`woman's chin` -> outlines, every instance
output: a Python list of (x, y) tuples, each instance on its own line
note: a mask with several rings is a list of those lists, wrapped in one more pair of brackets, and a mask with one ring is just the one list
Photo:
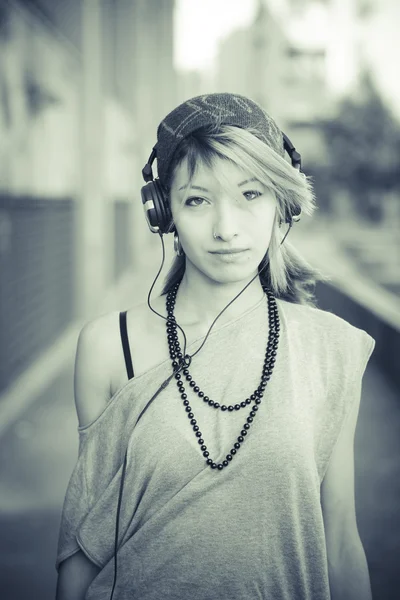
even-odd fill
[(255, 276), (258, 271), (257, 267), (252, 269), (248, 264), (246, 267), (237, 265), (230, 264), (228, 265), (224, 265), (217, 269), (212, 269), (202, 270), (203, 275), (210, 280), (220, 284), (229, 284), (243, 282), (245, 283)]
[(209, 281), (221, 284), (228, 284), (244, 282), (244, 284), (257, 274), (259, 262), (252, 260), (225, 260), (213, 259), (210, 261), (200, 261), (192, 262), (186, 255), (186, 276), (190, 277), (191, 273), (199, 275)]

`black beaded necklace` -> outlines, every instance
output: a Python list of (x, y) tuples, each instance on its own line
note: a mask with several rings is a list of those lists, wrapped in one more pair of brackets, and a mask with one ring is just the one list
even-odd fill
[[(192, 356), (188, 355), (183, 355), (178, 338), (177, 331), (178, 326), (174, 314), (174, 309), (180, 281), (168, 292), (166, 299), (166, 310), (167, 314), (166, 327), (170, 356), (174, 371), (181, 370), (183, 374), (176, 372), (175, 377), (178, 389), (191, 425), (196, 436), (207, 465), (214, 469), (221, 470), (229, 465), (229, 463), (237, 453), (248, 434), (251, 425), (256, 416), (269, 380), (272, 374), (276, 358), (280, 331), (279, 315), (275, 298), (269, 288), (262, 286), (268, 298), (268, 310), (269, 328), (268, 341), (264, 361), (260, 383), (256, 389), (246, 400), (234, 405), (221, 405), (208, 397), (200, 388), (190, 375), (189, 368)], [(210, 456), (185, 391), (182, 375), (186, 378), (194, 393), (212, 408), (230, 412), (237, 411), (249, 405), (254, 403), (236, 441), (224, 460), (220, 463), (216, 463)]]

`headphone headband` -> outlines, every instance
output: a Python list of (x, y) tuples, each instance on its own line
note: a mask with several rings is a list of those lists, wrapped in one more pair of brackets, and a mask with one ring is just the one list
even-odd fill
[(294, 146), (286, 134), (282, 132), (284, 147), (286, 151), (289, 155), (291, 159), (292, 165), (295, 168), (300, 171), (301, 169), (301, 156), (299, 152), (297, 152)]
[(146, 164), (142, 170), (142, 175), (146, 183), (153, 181), (152, 164), (154, 161), (156, 157), (156, 146), (157, 148), (156, 144), (153, 148), (148, 160)]
[[(293, 167), (300, 171), (301, 169), (301, 156), (292, 143), (289, 138), (286, 134), (282, 132), (283, 142), (284, 148), (290, 157), (291, 161)], [(154, 178), (152, 170), (152, 165), (154, 161), (157, 156), (157, 143), (153, 148), (149, 157), (145, 165), (142, 170), (142, 174), (143, 178), (146, 183), (154, 181)]]

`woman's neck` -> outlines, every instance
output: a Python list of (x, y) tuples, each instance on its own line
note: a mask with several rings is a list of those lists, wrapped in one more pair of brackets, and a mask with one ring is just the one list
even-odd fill
[[(208, 279), (204, 275), (186, 271), (180, 285), (176, 302), (175, 312), (178, 323), (182, 326), (209, 326), (227, 305), (242, 291), (252, 278), (232, 283), (217, 283)], [(220, 316), (216, 325), (220, 326), (238, 317), (256, 305), (262, 300), (264, 293), (259, 277), (256, 277), (245, 290)]]

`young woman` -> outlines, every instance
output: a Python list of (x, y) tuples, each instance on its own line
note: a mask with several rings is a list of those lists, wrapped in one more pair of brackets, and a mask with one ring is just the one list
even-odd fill
[[(159, 234), (174, 231), (176, 258), (166, 281), (164, 293), (149, 306), (137, 306), (124, 313), (111, 313), (87, 324), (80, 333), (76, 359), (75, 390), (80, 439), (79, 457), (66, 493), (59, 540), (57, 600), (102, 599), (178, 600), (267, 600), (368, 600), (371, 596), (367, 564), (357, 529), (354, 498), (353, 445), (363, 373), (375, 343), (368, 334), (336, 316), (315, 307), (312, 291), (318, 273), (305, 263), (284, 236), (301, 212), (312, 214), (314, 203), (310, 182), (299, 170), (300, 157), (269, 115), (248, 98), (232, 94), (213, 94), (192, 99), (175, 108), (160, 124), (156, 146), (143, 172), (147, 185), (141, 190), (150, 228)], [(156, 156), (158, 178), (153, 180), (152, 165)]]

